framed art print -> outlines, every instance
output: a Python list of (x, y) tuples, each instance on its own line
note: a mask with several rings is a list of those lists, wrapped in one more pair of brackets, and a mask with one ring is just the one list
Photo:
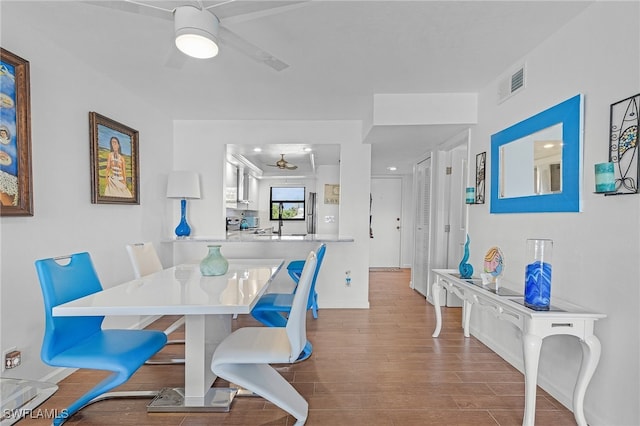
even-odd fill
[(30, 98), (29, 62), (4, 49), (0, 48), (0, 216), (33, 216), (32, 180), (31, 159)]
[(95, 204), (139, 204), (139, 174), (138, 151), (138, 131), (99, 114), (95, 112), (89, 112), (90, 130), (91, 192), (91, 201)]
[(475, 204), (484, 204), (485, 200), (485, 183), (486, 155), (486, 151), (476, 155), (475, 193)]
[(638, 143), (640, 124), (640, 93), (610, 105), (610, 128), (609, 161), (614, 163), (614, 173), (616, 194), (634, 194), (639, 192), (640, 164), (638, 157)]

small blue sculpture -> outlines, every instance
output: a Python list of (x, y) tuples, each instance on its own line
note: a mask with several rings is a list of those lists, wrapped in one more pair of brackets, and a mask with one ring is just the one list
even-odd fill
[(467, 234), (466, 242), (464, 248), (464, 254), (462, 259), (459, 265), (460, 278), (465, 279), (471, 278), (473, 273), (473, 268), (471, 264), (467, 263), (469, 256), (469, 248), (470, 240)]

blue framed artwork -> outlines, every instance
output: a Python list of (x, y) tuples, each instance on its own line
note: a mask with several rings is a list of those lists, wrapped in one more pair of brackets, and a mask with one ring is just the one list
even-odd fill
[(583, 142), (583, 96), (579, 94), (571, 98), (503, 130), (491, 136), (491, 213), (564, 212), (578, 212), (582, 211), (581, 183), (583, 164), (582, 158)]
[(29, 62), (14, 54), (0, 47), (0, 207), (0, 216), (33, 216), (31, 157), (30, 90), (29, 73)]

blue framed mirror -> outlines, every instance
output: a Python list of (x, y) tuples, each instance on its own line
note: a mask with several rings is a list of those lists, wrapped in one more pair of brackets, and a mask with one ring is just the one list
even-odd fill
[(565, 212), (580, 212), (582, 208), (581, 192), (583, 131), (583, 96), (580, 94), (499, 132), (491, 136), (491, 196), (490, 213)]

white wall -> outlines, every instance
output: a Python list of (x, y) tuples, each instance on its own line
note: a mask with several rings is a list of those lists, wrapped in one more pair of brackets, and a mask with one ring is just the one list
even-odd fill
[[(329, 244), (317, 286), (320, 308), (336, 308), (341, 307), (368, 308), (368, 270), (369, 236), (368, 221), (361, 219), (368, 217), (370, 174), (370, 145), (361, 144), (361, 123), (356, 121), (263, 121), (259, 120), (205, 121), (182, 120), (174, 122), (174, 138), (176, 149), (174, 153), (174, 168), (198, 171), (201, 176), (203, 198), (190, 203), (189, 222), (192, 226), (192, 236), (225, 236), (223, 180), (224, 176), (225, 144), (273, 144), (288, 140), (301, 141), (311, 144), (340, 144), (340, 182), (341, 192), (337, 233), (341, 235), (354, 237), (354, 242)], [(254, 255), (297, 259), (306, 257), (304, 251), (315, 247), (296, 243), (227, 243), (221, 248), (228, 257)], [(204, 257), (206, 250), (203, 243), (174, 243), (175, 261)], [(352, 284), (348, 289), (344, 284), (346, 270), (351, 270)], [(326, 179), (334, 179), (335, 170), (326, 170)], [(317, 185), (324, 184), (325, 177), (318, 177)], [(177, 204), (172, 215), (178, 217), (178, 208)], [(167, 228), (164, 235), (171, 236), (171, 229)]]
[[(583, 213), (527, 214), (489, 214), (489, 204), (472, 206), (469, 210), (472, 247), (471, 260), (476, 270), (481, 270), (484, 252), (493, 245), (499, 246), (505, 254), (505, 280), (523, 285), (525, 239), (535, 237), (554, 239), (552, 298), (561, 298), (609, 316), (596, 323), (595, 333), (602, 342), (602, 357), (586, 394), (585, 413), (590, 425), (640, 425), (640, 384), (639, 363), (640, 313), (639, 273), (640, 199), (638, 195), (607, 197), (594, 194), (593, 164), (607, 160), (609, 116), (610, 104), (640, 92), (639, 2), (597, 2), (522, 59), (526, 60), (527, 88), (500, 105), (496, 105), (497, 79), (479, 93), (479, 123), (472, 133), (471, 156), (483, 151), (491, 152), (490, 135), (579, 93), (585, 97), (584, 141)], [(563, 403), (569, 405), (581, 357), (581, 350), (576, 338), (552, 337), (545, 340), (541, 355), (539, 383)], [(477, 309), (472, 316), (473, 333), (517, 365), (522, 365), (522, 344), (514, 328)], [(492, 169), (487, 155), (487, 174)]]
[[(31, 81), (31, 114), (34, 217), (4, 217), (0, 218), (1, 252), (0, 315), (1, 321), (0, 350), (15, 346), (22, 351), (22, 366), (2, 373), (3, 377), (40, 379), (55, 371), (40, 362), (40, 349), (44, 327), (41, 293), (34, 266), (36, 259), (86, 251), (90, 252), (99, 275), (105, 287), (133, 278), (133, 272), (125, 250), (126, 243), (147, 240), (159, 243), (158, 229), (162, 228), (168, 203), (164, 197), (166, 175), (171, 163), (172, 123), (163, 112), (113, 83), (107, 76), (108, 70), (96, 70), (52, 44), (26, 16), (17, 16), (11, 4), (2, 4), (2, 47), (30, 61)], [(90, 204), (89, 111), (98, 112), (139, 131), (140, 185), (140, 205)], [(168, 262), (172, 255), (168, 250), (160, 251), (163, 261)]]

